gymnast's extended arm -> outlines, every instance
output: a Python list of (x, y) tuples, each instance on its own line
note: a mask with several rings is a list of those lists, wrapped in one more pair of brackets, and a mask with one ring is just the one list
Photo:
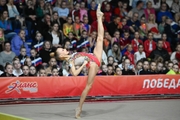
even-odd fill
[(81, 72), (83, 68), (88, 62), (85, 60), (83, 64), (76, 70), (75, 67), (74, 62), (72, 61), (68, 64), (70, 64), (70, 73), (74, 76), (80, 75), (78, 74)]

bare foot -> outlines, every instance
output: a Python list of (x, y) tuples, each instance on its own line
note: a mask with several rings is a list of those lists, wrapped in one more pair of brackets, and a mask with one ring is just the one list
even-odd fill
[(99, 4), (97, 9), (96, 14), (98, 18), (102, 18), (103, 14), (101, 11), (101, 4)]
[(75, 111), (75, 118), (77, 119), (82, 118), (80, 116), (81, 112), (80, 108), (76, 108)]

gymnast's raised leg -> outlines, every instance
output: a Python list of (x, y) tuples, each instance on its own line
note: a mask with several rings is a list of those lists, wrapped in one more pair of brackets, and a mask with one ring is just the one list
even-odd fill
[[(88, 76), (88, 78), (86, 86), (81, 95), (80, 101), (78, 107), (77, 109), (76, 107), (76, 112), (75, 117), (76, 119), (80, 118), (81, 110), (82, 112), (82, 107), (87, 95), (89, 92), (91, 88), (94, 81), (94, 79), (97, 73), (99, 68), (98, 69), (98, 65), (94, 62), (93, 61), (90, 65)], [(97, 13), (98, 27), (98, 36), (95, 48), (94, 49), (94, 54), (97, 58), (99, 61), (100, 63), (101, 61), (103, 49), (103, 40), (104, 30), (102, 22), (102, 18), (103, 14), (100, 10), (101, 7), (99, 3), (97, 11), (96, 15)]]

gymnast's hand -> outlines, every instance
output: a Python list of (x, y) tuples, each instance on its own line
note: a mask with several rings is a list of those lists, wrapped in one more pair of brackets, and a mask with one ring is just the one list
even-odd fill
[(87, 60), (84, 60), (83, 66), (84, 66), (89, 62)]

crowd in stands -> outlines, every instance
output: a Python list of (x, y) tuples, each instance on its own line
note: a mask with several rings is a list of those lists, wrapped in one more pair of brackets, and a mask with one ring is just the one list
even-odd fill
[[(180, 4), (179, 0), (172, 0), (172, 5), (168, 4), (166, 0), (132, 0), (132, 4), (130, 7), (129, 0), (50, 0), (0, 0), (0, 77), (6, 77), (45, 76), (71, 76), (69, 63), (65, 61), (60, 61), (50, 57), (50, 54), (53, 49), (57, 47), (62, 47), (70, 51), (71, 54), (78, 52), (85, 52), (92, 53), (95, 46), (98, 33), (97, 32), (97, 24), (96, 10), (99, 2), (102, 4), (102, 10), (104, 14), (103, 18), (104, 36), (102, 60), (101, 66), (97, 75), (137, 75), (172, 74), (180, 74)], [(78, 76), (84, 76), (88, 74), (88, 69), (85, 67)], [(77, 70), (80, 66), (76, 66)]]

